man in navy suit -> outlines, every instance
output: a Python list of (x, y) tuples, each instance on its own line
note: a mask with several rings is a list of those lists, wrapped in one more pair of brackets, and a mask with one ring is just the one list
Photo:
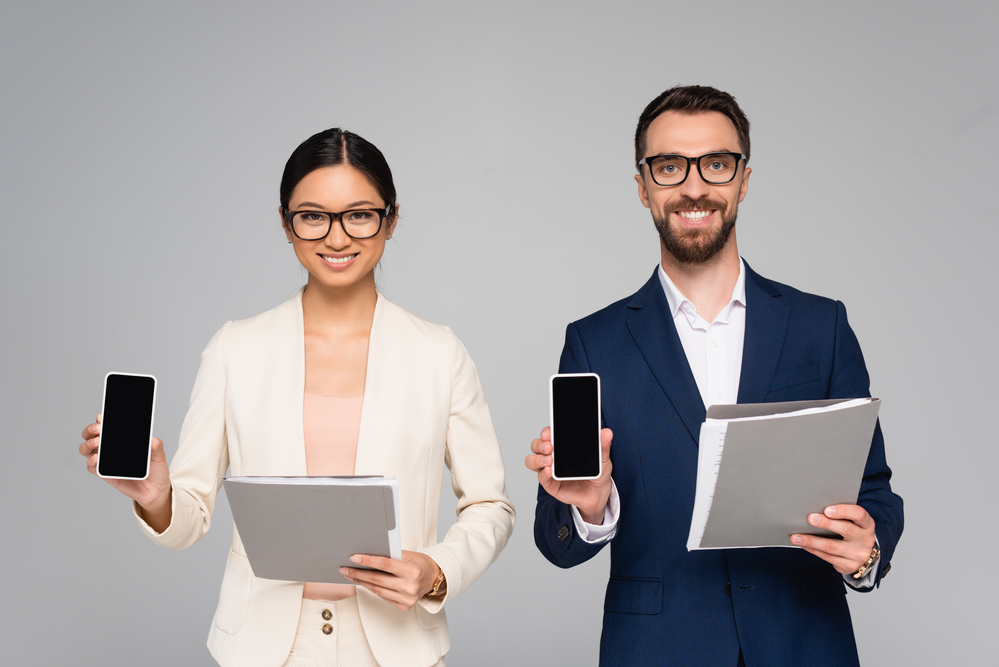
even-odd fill
[(611, 572), (606, 591), (600, 665), (695, 665), (700, 666), (859, 665), (846, 594), (846, 584), (861, 591), (874, 589), (886, 574), (903, 525), (902, 500), (891, 491), (880, 424), (874, 434), (857, 505), (836, 505), (808, 517), (810, 524), (842, 535), (842, 540), (790, 534), (789, 541), (801, 549), (776, 548), (687, 551), (686, 544), (694, 500), (699, 430), (709, 404), (869, 397), (869, 375), (842, 303), (802, 292), (759, 276), (739, 256), (734, 225), (749, 184), (749, 122), (731, 95), (705, 86), (671, 88), (651, 102), (639, 118), (635, 141), (638, 192), (661, 236), (661, 264), (639, 292), (568, 326), (559, 369), (562, 373), (595, 372), (602, 378), (603, 474), (596, 480), (558, 482), (552, 478), (549, 428), (533, 441), (524, 464), (538, 475), (540, 485), (535, 524), (535, 543), (548, 560), (560, 567), (577, 566), (611, 543)]

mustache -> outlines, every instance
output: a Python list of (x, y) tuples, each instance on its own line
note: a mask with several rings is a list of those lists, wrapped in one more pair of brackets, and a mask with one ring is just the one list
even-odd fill
[(663, 208), (663, 216), (667, 217), (672, 213), (679, 210), (695, 210), (716, 209), (724, 213), (728, 209), (724, 201), (710, 199), (707, 195), (695, 201), (687, 197), (665, 204)]

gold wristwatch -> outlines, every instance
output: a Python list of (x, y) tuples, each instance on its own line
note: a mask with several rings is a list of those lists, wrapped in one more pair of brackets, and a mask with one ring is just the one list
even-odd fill
[(874, 547), (869, 558), (865, 563), (861, 565), (857, 572), (852, 575), (854, 579), (859, 579), (863, 578), (867, 571), (877, 563), (880, 557), (880, 550), (876, 547)]
[(427, 593), (427, 597), (437, 600), (441, 600), (446, 596), (447, 590), (447, 584), (443, 569), (434, 583), (431, 591)]

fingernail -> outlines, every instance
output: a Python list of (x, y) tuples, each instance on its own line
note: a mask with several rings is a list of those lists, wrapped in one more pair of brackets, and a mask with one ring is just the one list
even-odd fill
[(829, 516), (832, 516), (836, 514), (836, 508), (834, 507), (827, 507), (825, 510), (825, 514)]
[(356, 556), (356, 555), (350, 558), (351, 561), (355, 563), (359, 563), (362, 561), (361, 560), (360, 556)]
[(814, 525), (818, 525), (821, 519), (821, 516), (817, 514), (813, 514), (809, 515), (809, 522)]
[(343, 575), (347, 575), (348, 573), (348, 569), (345, 567), (341, 567), (339, 570), (339, 572)]
[(801, 536), (797, 535), (793, 535), (791, 538), (791, 542), (798, 545), (802, 544), (802, 540)]

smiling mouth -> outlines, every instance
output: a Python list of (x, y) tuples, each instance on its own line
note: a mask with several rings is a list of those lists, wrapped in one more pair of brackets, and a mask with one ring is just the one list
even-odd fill
[(354, 259), (357, 255), (357, 253), (342, 257), (336, 257), (325, 255), (320, 255), (323, 261), (334, 265), (345, 264)]
[(694, 221), (700, 221), (710, 216), (714, 211), (713, 209), (707, 210), (700, 209), (698, 210), (675, 211), (679, 216), (687, 220)]

